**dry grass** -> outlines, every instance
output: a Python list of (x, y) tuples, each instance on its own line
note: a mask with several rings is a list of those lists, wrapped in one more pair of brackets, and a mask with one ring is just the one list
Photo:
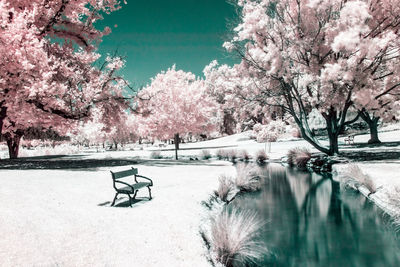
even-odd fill
[(258, 163), (263, 163), (270, 158), (268, 156), (265, 151), (266, 150), (260, 149), (262, 150), (257, 151), (255, 155), (255, 158)]
[(211, 238), (210, 246), (213, 254), (217, 262), (229, 267), (236, 266), (242, 266), (250, 262), (254, 262), (261, 258), (268, 252), (263, 243), (255, 240), (257, 236), (264, 224), (255, 212), (247, 210), (243, 211), (236, 209), (229, 211), (225, 208), (222, 212), (212, 219), (211, 224)]
[(373, 181), (373, 179), (368, 175), (363, 173), (359, 166), (355, 164), (348, 164), (343, 176), (341, 178), (342, 182), (346, 185), (351, 185), (349, 186), (357, 188), (362, 185), (363, 185), (368, 188), (371, 194), (376, 192), (377, 188)]
[(212, 156), (209, 150), (202, 150), (200, 153), (200, 158), (204, 160), (207, 160), (211, 158)]
[(229, 203), (234, 197), (236, 193), (236, 189), (232, 177), (225, 175), (220, 175), (219, 178), (219, 185), (218, 189), (214, 191), (215, 196), (222, 200), (224, 202)]
[(244, 165), (239, 165), (237, 168), (237, 175), (235, 180), (235, 184), (238, 189), (243, 192), (251, 192), (260, 190), (261, 186), (261, 178), (258, 169), (254, 166), (253, 166), (246, 164), (242, 164)]
[(219, 160), (225, 159), (228, 159), (228, 154), (226, 150), (220, 149), (218, 151), (217, 149), (216, 156)]
[(400, 227), (400, 187), (396, 186), (394, 186), (391, 190), (387, 192), (389, 203), (392, 209), (392, 213), (391, 215), (393, 219), (393, 222), (395, 226), (399, 231)]
[(287, 156), (288, 163), (290, 167), (296, 167), (301, 170), (302, 170), (306, 169), (308, 161), (311, 159), (311, 152), (306, 148), (296, 147), (289, 150)]
[(160, 159), (164, 157), (162, 156), (160, 151), (152, 151), (150, 155), (150, 158), (153, 159)]
[(232, 150), (227, 151), (227, 154), (230, 161), (235, 162), (236, 162), (236, 161), (238, 157), (238, 151), (234, 149), (230, 149)]
[(250, 155), (247, 150), (243, 150), (239, 151), (239, 156), (240, 160), (245, 161), (243, 162), (247, 162), (251, 159)]

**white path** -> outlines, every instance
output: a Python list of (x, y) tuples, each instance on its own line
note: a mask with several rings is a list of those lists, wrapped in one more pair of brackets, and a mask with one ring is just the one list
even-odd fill
[[(200, 204), (217, 185), (217, 176), (221, 173), (233, 174), (235, 171), (231, 164), (224, 162), (216, 162), (206, 165), (190, 165), (138, 166), (141, 174), (154, 178), (153, 200), (139, 202), (132, 208), (97, 206), (112, 199), (114, 195), (109, 169), (101, 169), (95, 172), (85, 171), (52, 171), (44, 170), (14, 171), (0, 170), (0, 266), (197, 266), (209, 266), (204, 256), (205, 251), (198, 233), (203, 208)], [(111, 170), (125, 169), (128, 167), (118, 167)]]

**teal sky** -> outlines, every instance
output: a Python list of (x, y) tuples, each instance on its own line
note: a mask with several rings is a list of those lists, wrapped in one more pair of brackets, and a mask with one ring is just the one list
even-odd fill
[(233, 63), (234, 59), (222, 49), (222, 44), (228, 38), (231, 27), (236, 18), (235, 8), (224, 0), (127, 0), (128, 4), (121, 9), (109, 15), (105, 15), (104, 20), (97, 24), (100, 29), (105, 26), (112, 27), (112, 33), (104, 38), (99, 49), (102, 54), (111, 53), (117, 48), (120, 55), (126, 56), (126, 66), (122, 73), (126, 79), (136, 86), (145, 85), (158, 73), (176, 64), (177, 68), (192, 72), (197, 75), (202, 75), (202, 69), (215, 58), (221, 63)]

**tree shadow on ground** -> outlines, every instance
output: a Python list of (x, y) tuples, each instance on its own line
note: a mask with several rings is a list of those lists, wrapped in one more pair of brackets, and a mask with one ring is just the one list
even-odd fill
[(340, 147), (347, 148), (376, 148), (383, 147), (381, 148), (390, 147), (395, 147), (400, 146), (400, 141), (395, 141), (391, 142), (384, 142), (375, 144), (361, 143), (356, 143), (349, 145), (343, 145)]
[(104, 167), (111, 167), (120, 166), (133, 165), (137, 164), (137, 160), (133, 159), (121, 159), (117, 158), (97, 159), (86, 159), (83, 157), (87, 155), (57, 155), (55, 156), (46, 156), (32, 157), (13, 159), (4, 159), (0, 160), (0, 169), (8, 169), (29, 170), (40, 169), (63, 170), (75, 170), (96, 171), (97, 168)]
[[(352, 160), (357, 161), (362, 161), (383, 160), (396, 160), (400, 159), (400, 149), (396, 148), (396, 147), (400, 146), (400, 142), (385, 142), (380, 144), (356, 144), (348, 146), (343, 146), (340, 152), (340, 155)], [(368, 150), (368, 148), (375, 148), (372, 150)]]
[[(107, 201), (103, 203), (98, 204), (97, 206), (108, 207), (130, 208), (129, 198), (125, 197), (121, 197), (123, 198), (118, 198), (115, 205), (113, 206), (111, 206), (111, 201)], [(132, 208), (140, 204), (137, 203), (145, 204), (143, 203), (150, 201), (146, 198), (136, 198), (131, 202), (132, 204)]]
[[(200, 150), (215, 149), (219, 149), (234, 148), (239, 146), (237, 145), (221, 145), (219, 146), (198, 147), (181, 147), (178, 149), (183, 151), (186, 150)], [(175, 148), (160, 148), (156, 150), (159, 151), (175, 151)]]
[(227, 166), (221, 162), (216, 161), (200, 160), (181, 160), (165, 159), (161, 159), (159, 160), (138, 160), (137, 164), (143, 165), (146, 166), (167, 167), (172, 166)]
[(19, 170), (64, 170), (87, 171), (97, 171), (98, 168), (107, 167), (112, 167), (136, 165), (154, 166), (158, 167), (181, 166), (226, 166), (223, 163), (204, 160), (189, 160), (185, 159), (177, 160), (169, 159), (145, 160), (141, 160), (137, 158), (130, 158), (124, 159), (118, 158), (90, 159), (84, 158), (88, 155), (57, 155), (53, 156), (46, 156), (30, 157), (14, 159), (4, 159), (0, 160), (0, 169)]

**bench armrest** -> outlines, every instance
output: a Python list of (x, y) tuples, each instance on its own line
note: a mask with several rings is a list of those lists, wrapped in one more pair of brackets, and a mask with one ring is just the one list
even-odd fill
[(134, 193), (135, 190), (132, 185), (128, 184), (128, 183), (116, 180), (113, 181), (116, 183), (120, 183), (125, 185), (131, 188)]
[(151, 183), (150, 186), (153, 186), (153, 182), (150, 178), (140, 175), (135, 175), (135, 178), (138, 177), (151, 181), (149, 182)]

